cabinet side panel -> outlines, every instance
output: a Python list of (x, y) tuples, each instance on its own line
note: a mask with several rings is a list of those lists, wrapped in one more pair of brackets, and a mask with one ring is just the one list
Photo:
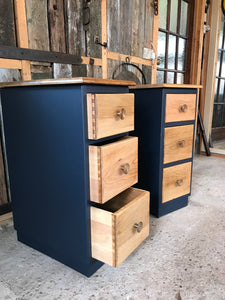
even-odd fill
[(86, 151), (84, 132), (85, 132), (83, 116), (83, 97), (80, 86), (44, 86), (40, 87), (31, 87), (9, 88), (3, 90), (2, 103), (8, 165), (13, 208), (17, 231), (20, 240), (85, 274), (90, 276), (90, 268), (95, 269), (94, 262), (90, 267), (89, 230), (89, 213), (87, 208)]
[(135, 128), (134, 135), (138, 137), (139, 141), (139, 153), (138, 158), (139, 168), (138, 172), (139, 176), (139, 180), (136, 186), (142, 189), (150, 191), (151, 198), (150, 205), (150, 212), (158, 216), (159, 204), (161, 197), (162, 173), (162, 146), (161, 139), (163, 139), (162, 121), (164, 112), (162, 90), (160, 89), (141, 89), (139, 90), (131, 90), (130, 92), (134, 91), (135, 97)]

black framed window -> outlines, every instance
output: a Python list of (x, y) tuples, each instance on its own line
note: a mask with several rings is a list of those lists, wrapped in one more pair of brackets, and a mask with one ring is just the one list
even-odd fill
[(187, 70), (186, 66), (189, 37), (189, 28), (191, 13), (190, 5), (191, 0), (160, 0), (159, 15), (158, 49), (158, 59), (160, 59), (160, 64), (157, 68), (157, 83), (176, 83), (181, 84), (185, 82)]

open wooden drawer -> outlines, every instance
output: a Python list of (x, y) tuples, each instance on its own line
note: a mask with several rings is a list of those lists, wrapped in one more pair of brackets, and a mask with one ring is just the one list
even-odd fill
[(117, 268), (131, 253), (149, 234), (149, 192), (134, 188), (129, 188), (106, 203), (102, 205), (98, 204), (97, 207), (91, 207), (91, 233), (92, 257)]

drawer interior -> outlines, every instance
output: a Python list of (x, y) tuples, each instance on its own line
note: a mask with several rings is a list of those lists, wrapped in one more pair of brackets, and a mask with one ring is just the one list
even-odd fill
[(91, 208), (91, 230), (92, 252), (92, 257), (97, 259), (112, 266), (117, 267), (149, 234), (149, 192), (133, 188), (129, 188), (106, 203), (102, 205), (97, 204)]

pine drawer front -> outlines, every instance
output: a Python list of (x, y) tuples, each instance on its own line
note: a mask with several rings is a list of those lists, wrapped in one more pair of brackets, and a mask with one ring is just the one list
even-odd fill
[(165, 121), (166, 123), (171, 122), (185, 121), (189, 120), (193, 120), (195, 119), (195, 115), (196, 95), (194, 94), (167, 94), (166, 97), (166, 102)]
[(192, 157), (193, 141), (194, 126), (193, 124), (191, 125), (179, 126), (173, 127), (169, 127), (164, 129), (164, 160), (163, 162), (164, 164), (184, 159), (190, 158)]
[(133, 188), (130, 188), (118, 195), (110, 201), (102, 205), (98, 205), (102, 208), (91, 207), (91, 233), (92, 253), (92, 257), (117, 268), (131, 253), (149, 234), (149, 192)]
[(138, 181), (138, 137), (124, 137), (113, 143), (111, 143), (101, 146), (89, 146), (89, 164), (90, 198), (91, 201), (99, 203), (103, 203), (109, 200), (118, 194), (134, 184)]
[(95, 140), (105, 137), (131, 131), (134, 130), (134, 94), (87, 94), (87, 102), (88, 124), (88, 138)]
[(182, 164), (166, 168), (163, 169), (163, 184), (162, 199), (162, 203), (163, 203), (190, 193), (191, 176), (191, 172), (192, 162)]

